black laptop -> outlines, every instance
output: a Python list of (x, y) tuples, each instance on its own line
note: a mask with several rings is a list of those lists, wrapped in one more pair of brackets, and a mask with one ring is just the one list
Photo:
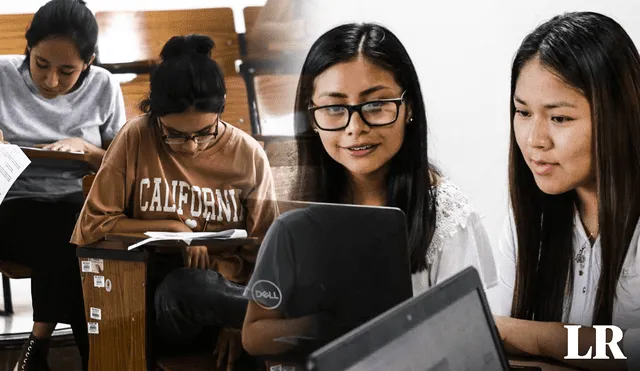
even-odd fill
[[(420, 295), (395, 307), (353, 331), (319, 349), (310, 355), (307, 362), (307, 370), (320, 371), (389, 371), (459, 371), (470, 370), (485, 371), (510, 370), (479, 276), (475, 268), (469, 267)], [(541, 370), (536, 367), (514, 367), (513, 370)]]
[[(388, 207), (376, 207), (336, 204), (297, 202), (279, 202), (280, 209), (286, 211), (278, 219), (279, 228), (286, 228), (295, 262), (295, 288), (284, 311), (289, 318), (297, 318), (321, 312), (326, 314), (344, 330), (339, 336), (359, 326), (413, 296), (408, 246), (406, 217), (400, 209)], [(291, 337), (273, 340), (286, 342), (299, 343), (306, 354), (299, 361), (304, 361), (310, 352), (334, 339), (312, 339)]]

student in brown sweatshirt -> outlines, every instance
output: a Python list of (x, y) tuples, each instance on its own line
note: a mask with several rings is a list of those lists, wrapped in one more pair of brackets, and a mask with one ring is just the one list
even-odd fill
[[(218, 64), (209, 57), (214, 43), (206, 36), (192, 35), (170, 39), (161, 51), (162, 62), (151, 77), (150, 97), (140, 105), (147, 114), (131, 119), (120, 132), (107, 152), (80, 216), (71, 241), (80, 246), (95, 242), (110, 232), (139, 232), (154, 231), (193, 232), (233, 229), (246, 229), (249, 236), (262, 238), (278, 213), (273, 180), (265, 153), (256, 139), (221, 120), (226, 94), (223, 76)], [(241, 296), (254, 266), (257, 248), (241, 248), (237, 253), (209, 256), (205, 246), (190, 246), (184, 250), (184, 263), (180, 257), (177, 266), (162, 280), (156, 291), (155, 302), (159, 337), (172, 345), (181, 345), (199, 336), (208, 327), (220, 329), (216, 348), (220, 361), (228, 354), (229, 370), (242, 350), (239, 331), (246, 311), (247, 301)], [(213, 335), (204, 334), (213, 342)]]

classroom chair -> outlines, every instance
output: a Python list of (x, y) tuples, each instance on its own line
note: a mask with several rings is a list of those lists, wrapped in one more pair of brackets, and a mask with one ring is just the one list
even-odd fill
[(98, 41), (98, 64), (113, 72), (149, 72), (152, 67), (158, 63), (161, 50), (165, 43), (173, 36), (179, 35), (200, 34), (210, 36), (216, 44), (211, 56), (220, 64), (225, 76), (237, 75), (235, 67), (235, 62), (240, 56), (237, 36), (235, 30), (232, 8), (214, 8), (207, 9), (164, 10), (158, 11), (105, 11), (96, 13), (100, 34)]
[(20, 55), (25, 53), (27, 42), (26, 44), (25, 34), (33, 17), (33, 14), (4, 14), (0, 16), (0, 54), (5, 55), (16, 54)]
[[(251, 134), (251, 121), (249, 115), (249, 101), (247, 97), (247, 91), (243, 79), (239, 76), (228, 76), (224, 78), (227, 91), (227, 101), (225, 105), (225, 109), (222, 115), (222, 119), (237, 128)], [(115, 76), (121, 80), (121, 87), (124, 97), (127, 121), (143, 113), (138, 109), (140, 102), (148, 96), (149, 88), (149, 74), (116, 74)]]

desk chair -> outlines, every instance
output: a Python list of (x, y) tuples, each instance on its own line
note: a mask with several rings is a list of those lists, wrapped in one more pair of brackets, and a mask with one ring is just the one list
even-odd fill
[[(243, 79), (238, 76), (228, 76), (224, 78), (227, 91), (227, 101), (225, 106), (225, 110), (222, 115), (222, 119), (237, 128), (249, 133), (251, 133), (247, 91)], [(148, 96), (150, 80), (150, 74), (141, 74), (125, 79), (127, 75), (115, 74), (122, 79), (120, 84), (124, 97), (127, 121), (143, 113), (138, 108), (141, 101)]]
[(249, 40), (252, 30), (258, 18), (263, 7), (261, 6), (251, 6), (243, 8), (243, 14), (245, 29), (245, 33), (239, 35), (240, 51), (242, 57), (245, 57), (250, 53), (249, 46), (251, 43)]
[(3, 15), (0, 15), (0, 54), (4, 55), (15, 54), (21, 55), (25, 53), (26, 45), (25, 33), (28, 28), (33, 17), (33, 14), (7, 14)]
[(215, 47), (211, 56), (219, 63), (225, 76), (237, 75), (235, 68), (235, 62), (240, 56), (232, 9), (228, 8), (214, 8), (208, 9), (166, 10), (160, 11), (119, 11), (97, 12), (96, 17), (100, 31), (98, 42), (98, 63), (112, 72), (149, 72), (149, 68), (158, 63), (161, 49), (170, 38), (177, 35), (200, 34), (209, 36), (215, 41)]

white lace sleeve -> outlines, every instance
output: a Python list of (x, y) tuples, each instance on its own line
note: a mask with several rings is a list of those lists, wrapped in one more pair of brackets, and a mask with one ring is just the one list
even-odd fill
[(414, 295), (470, 266), (477, 269), (486, 289), (491, 288), (497, 284), (497, 273), (491, 245), (486, 231), (482, 223), (480, 215), (475, 211), (458, 187), (444, 179), (437, 188), (436, 195), (437, 204), (436, 209), (436, 229), (426, 257), (429, 268), (428, 272), (421, 272), (414, 275)]

